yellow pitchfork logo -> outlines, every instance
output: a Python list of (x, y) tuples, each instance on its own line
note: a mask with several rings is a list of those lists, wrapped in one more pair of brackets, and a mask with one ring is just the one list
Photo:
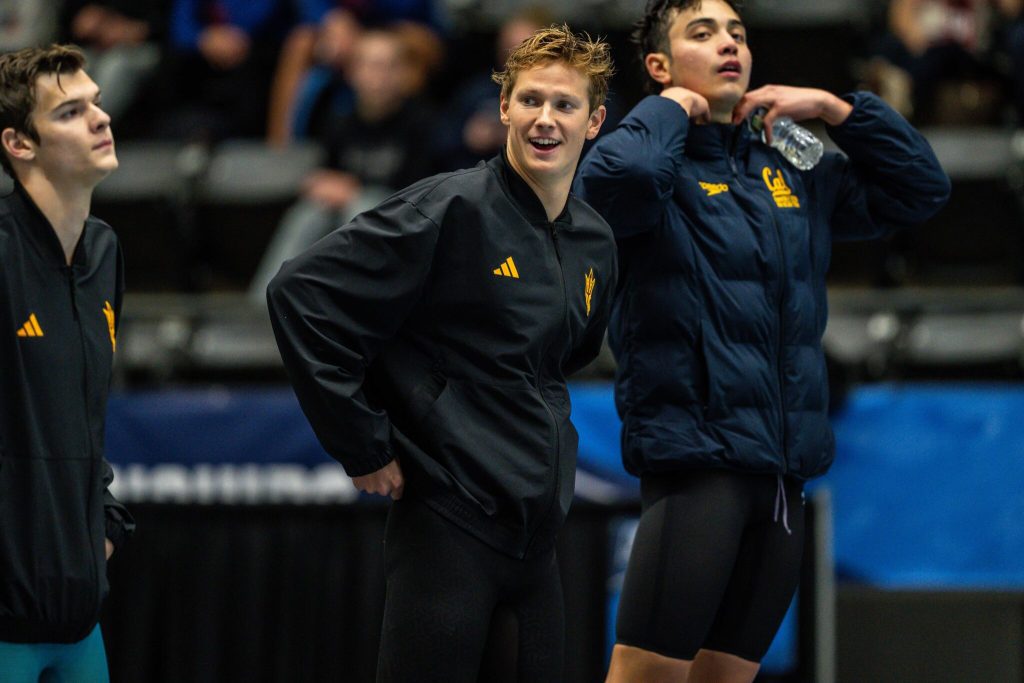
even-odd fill
[(105, 301), (105, 305), (103, 312), (106, 318), (111, 342), (112, 346), (112, 350), (116, 352), (115, 314), (115, 312), (109, 301)]
[(592, 296), (596, 283), (596, 277), (595, 279), (593, 268), (590, 268), (589, 272), (585, 275), (585, 297), (586, 311), (588, 318), (591, 310), (591, 302)]

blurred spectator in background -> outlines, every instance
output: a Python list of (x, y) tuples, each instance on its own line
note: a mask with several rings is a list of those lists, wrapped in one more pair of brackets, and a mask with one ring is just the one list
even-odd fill
[(9, 52), (24, 48), (43, 45), (51, 42), (56, 38), (57, 4), (51, 0), (1, 0), (0, 5), (0, 52)]
[(293, 13), (291, 0), (172, 0), (170, 31), (169, 78), (165, 94), (166, 105), (157, 132), (163, 136), (214, 141), (229, 137), (263, 137), (265, 130), (269, 84), (283, 36), (295, 22), (309, 19)]
[(312, 19), (293, 28), (285, 41), (273, 80), (268, 122), (268, 141), (276, 145), (283, 145), (296, 138), (315, 137), (320, 117), (350, 113), (355, 98), (345, 76), (357, 38), (363, 29), (389, 27), (401, 36), (412, 56), (412, 68), (408, 69), (406, 86), (410, 95), (419, 92), (426, 86), (429, 75), (440, 66), (444, 53), (443, 37), (447, 26), (442, 3), (437, 0), (297, 0), (302, 7), (301, 16)]
[[(879, 42), (868, 75), (869, 85), (904, 115), (926, 123), (956, 122), (965, 118), (971, 123), (984, 123), (998, 105), (998, 100), (1006, 88), (999, 86), (1011, 78), (1019, 85), (1024, 64), (1020, 23), (1023, 0), (892, 0), (889, 5), (888, 30)], [(959, 102), (941, 101), (940, 86), (950, 82), (967, 82), (970, 86), (961, 93)], [(1014, 101), (1019, 117), (1024, 103), (1018, 86)]]
[(1005, 51), (1011, 75), (1013, 87), (1012, 93), (1013, 101), (1016, 111), (1016, 126), (1024, 129), (1024, 0), (996, 0), (1003, 19), (997, 32), (1001, 38), (1000, 43)]
[(386, 29), (363, 30), (354, 44), (346, 73), (354, 94), (352, 113), (335, 119), (324, 139), (328, 160), (327, 167), (315, 171), (305, 180), (301, 201), (286, 213), (255, 274), (250, 291), (255, 301), (264, 302), (266, 287), (284, 260), (294, 257), (332, 230), (365, 209), (375, 205), (396, 189), (410, 184), (430, 174), (434, 165), (430, 152), (430, 133), (435, 126), (433, 115), (421, 100), (409, 94), (411, 73), (416, 71), (415, 56), (399, 31)]
[[(507, 129), (500, 120), (499, 105), (500, 90), (492, 78), (492, 69), (488, 68), (465, 82), (455, 93), (441, 124), (437, 146), (437, 157), (443, 166), (440, 170), (452, 170), (474, 166), (478, 162), (492, 157), (500, 151), (507, 139)], [(500, 26), (495, 42), (495, 67), (502, 68), (509, 54), (534, 32), (553, 23), (554, 15), (540, 6), (531, 6), (510, 17)]]
[(119, 122), (139, 96), (147, 81), (155, 74), (160, 63), (162, 42), (166, 37), (166, 26), (171, 0), (65, 0), (62, 27), (68, 39), (83, 48), (89, 62), (91, 75), (103, 93), (104, 108), (111, 118)]

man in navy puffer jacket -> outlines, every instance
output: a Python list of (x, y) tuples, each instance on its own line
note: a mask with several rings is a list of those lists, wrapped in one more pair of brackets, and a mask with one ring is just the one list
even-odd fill
[[(834, 454), (822, 336), (828, 319), (825, 281), (833, 239), (874, 239), (927, 219), (944, 205), (950, 183), (924, 138), (878, 98), (865, 92), (839, 97), (821, 90), (771, 85), (747, 92), (752, 59), (736, 4), (726, 0), (653, 0), (635, 33), (647, 75), (659, 94), (643, 99), (613, 132), (600, 139), (581, 164), (575, 190), (613, 226), (619, 250), (620, 283), (609, 335), (619, 365), (615, 399), (623, 422), (622, 445), (625, 468), (641, 478), (643, 513), (626, 577), (609, 680), (687, 680), (752, 681), (798, 583), (803, 520), (801, 484), (827, 471)], [(748, 130), (745, 120), (757, 107), (766, 107), (766, 129), (781, 115), (800, 120), (820, 118), (844, 154), (827, 153), (815, 168), (801, 172)]]

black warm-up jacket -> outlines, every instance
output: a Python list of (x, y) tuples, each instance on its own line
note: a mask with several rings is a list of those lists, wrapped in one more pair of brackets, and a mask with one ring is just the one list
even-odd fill
[(107, 587), (104, 538), (118, 546), (135, 527), (130, 516), (107, 490), (114, 476), (103, 456), (105, 414), (123, 287), (121, 257), (116, 236), (108, 225), (89, 217), (69, 267), (56, 233), (23, 189), (18, 185), (10, 195), (0, 198), (0, 642), (74, 642), (88, 635), (97, 622)]
[(566, 377), (596, 357), (602, 342), (617, 274), (611, 229), (592, 208), (570, 195), (565, 210), (551, 223), (535, 193), (500, 156), (475, 168), (428, 178), (401, 191), (339, 229), (284, 266), (268, 289), (271, 316), (281, 353), (303, 409), (325, 449), (353, 476), (373, 473), (397, 457), (406, 477), (405, 496), (419, 499), (457, 525), (508, 555), (521, 558), (550, 548), (569, 508), (574, 488), (577, 435), (571, 422)]

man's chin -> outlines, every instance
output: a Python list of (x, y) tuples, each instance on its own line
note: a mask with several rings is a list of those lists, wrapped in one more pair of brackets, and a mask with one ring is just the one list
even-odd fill
[(119, 162), (115, 156), (94, 168), (94, 179), (97, 184), (119, 168)]

